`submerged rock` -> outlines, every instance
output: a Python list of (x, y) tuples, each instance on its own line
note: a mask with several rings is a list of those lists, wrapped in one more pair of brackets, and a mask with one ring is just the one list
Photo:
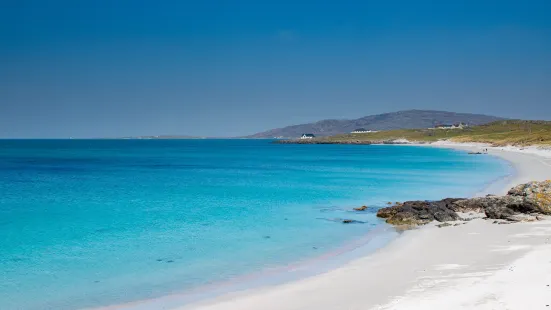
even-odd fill
[(364, 206), (359, 207), (357, 208), (353, 208), (353, 210), (358, 211), (364, 211), (368, 209), (368, 207), (364, 205)]
[(346, 224), (359, 223), (363, 223), (365, 222), (349, 219), (344, 219), (343, 218), (342, 223)]

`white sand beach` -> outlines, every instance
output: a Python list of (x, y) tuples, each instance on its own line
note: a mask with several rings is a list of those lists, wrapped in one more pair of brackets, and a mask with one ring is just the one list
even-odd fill
[[(189, 305), (179, 309), (212, 310), (287, 310), (310, 309), (324, 310), (385, 309), (551, 309), (551, 220), (501, 225), (482, 219), (477, 219), (464, 224), (441, 228), (431, 225), (404, 233), (389, 245), (366, 257), (353, 261), (342, 267), (320, 275), (277, 286), (237, 293), (197, 304)], [(483, 145), (462, 145), (446, 143), (432, 144), (434, 147), (450, 147), (471, 151), (479, 151), (487, 147), (490, 155), (498, 156), (512, 163), (517, 173), (507, 180), (507, 185), (488, 189), (484, 193), (503, 194), (514, 185), (530, 181), (551, 179), (551, 151), (491, 148)]]

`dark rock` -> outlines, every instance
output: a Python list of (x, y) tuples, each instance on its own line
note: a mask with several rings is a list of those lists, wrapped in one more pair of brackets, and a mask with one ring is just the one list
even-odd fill
[(511, 202), (506, 205), (506, 207), (516, 212), (523, 213), (534, 213), (539, 211), (538, 206), (534, 203), (530, 201), (522, 201), (520, 202)]
[(344, 219), (343, 218), (342, 223), (347, 224), (360, 223), (364, 223), (364, 222), (351, 219)]
[(407, 201), (399, 205), (380, 209), (377, 214), (378, 217), (387, 219), (385, 222), (396, 225), (419, 225), (428, 223), (434, 220), (441, 221), (441, 222), (458, 220), (459, 216), (454, 211), (447, 207), (451, 200), (444, 200), (435, 202), (425, 201)]
[(416, 214), (411, 212), (400, 212), (395, 215), (387, 219), (386, 222), (390, 224), (397, 225), (423, 225), (428, 223), (432, 221), (433, 220), (426, 219), (422, 219), (416, 216)]
[(364, 206), (359, 207), (357, 208), (353, 208), (353, 210), (358, 211), (364, 211), (368, 209), (368, 207), (364, 205)]
[(504, 219), (504, 220), (511, 216), (515, 214), (515, 211), (512, 210), (503, 206), (495, 205), (491, 205), (485, 209), (485, 213), (488, 218), (493, 219)]
[(377, 215), (377, 217), (384, 218), (389, 218), (395, 215), (395, 214), (399, 212), (399, 209), (395, 207), (386, 207), (378, 210)]
[(437, 227), (441, 228), (451, 226), (453, 225), (449, 223), (441, 223), (443, 224), (438, 224)]
[(483, 204), (489, 197), (484, 198), (462, 199), (454, 199), (450, 200), (448, 204), (449, 208), (456, 212), (461, 212), (465, 213), (474, 212), (479, 213), (484, 212)]
[(438, 208), (437, 210), (433, 212), (434, 219), (440, 222), (454, 221), (459, 219), (459, 217), (456, 213), (449, 209), (445, 208)]

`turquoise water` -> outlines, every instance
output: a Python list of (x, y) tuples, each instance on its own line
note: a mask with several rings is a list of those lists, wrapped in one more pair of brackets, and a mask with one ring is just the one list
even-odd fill
[[(186, 291), (268, 269), (277, 268), (330, 253), (384, 225), (372, 212), (352, 213), (350, 208), (362, 205), (384, 206), (386, 202), (410, 199), (435, 199), (447, 196), (469, 196), (511, 171), (506, 163), (488, 156), (472, 156), (454, 150), (405, 146), (309, 145), (279, 145), (267, 140), (33, 140), (27, 141), (0, 141), (0, 309), (72, 309), (122, 303)], [(336, 219), (351, 218), (364, 223), (343, 225)]]

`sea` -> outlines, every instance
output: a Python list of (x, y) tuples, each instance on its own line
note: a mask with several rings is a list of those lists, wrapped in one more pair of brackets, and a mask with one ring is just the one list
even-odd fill
[[(111, 305), (141, 305), (145, 310), (148, 301), (174, 296), (168, 303), (183, 303), (246, 287), (283, 282), (323, 270), (352, 257), (351, 252), (364, 254), (389, 242), (399, 234), (375, 215), (376, 210), (392, 202), (418, 199), (427, 200), (449, 197), (469, 197), (512, 174), (513, 170), (508, 163), (489, 155), (470, 155), (463, 151), (439, 148), (393, 145), (306, 145), (278, 144), (271, 140), (231, 140), (200, 139), (196, 140), (0, 140), (0, 309), (90, 309)], [(352, 209), (364, 205), (371, 207), (367, 211), (359, 212)], [(343, 224), (342, 219), (352, 219), (353, 223)]]

